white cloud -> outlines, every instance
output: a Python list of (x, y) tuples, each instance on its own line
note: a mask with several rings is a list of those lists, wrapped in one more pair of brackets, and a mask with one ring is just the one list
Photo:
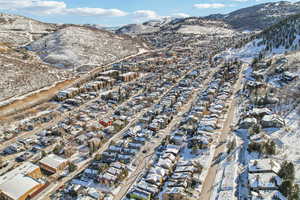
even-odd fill
[(94, 8), (73, 8), (71, 9), (66, 9), (66, 11), (65, 12), (69, 14), (74, 14), (84, 16), (125, 16), (129, 14), (125, 12), (118, 9), (112, 9)]
[[(22, 14), (32, 14), (41, 16), (62, 15), (90, 16), (117, 17), (127, 16), (129, 21), (140, 22), (151, 20), (157, 20), (162, 19), (168, 16), (161, 16), (152, 10), (139, 10), (128, 12), (119, 9), (113, 8), (110, 9), (85, 7), (70, 8), (63, 0), (0, 0), (0, 10), (11, 11), (15, 13)], [(171, 16), (178, 17), (188, 17), (188, 15), (184, 13), (176, 12)]]
[(23, 8), (25, 11), (36, 14), (44, 15), (59, 14), (64, 12), (65, 11), (67, 6), (66, 5), (64, 2), (52, 1), (31, 1), (31, 3), (30, 5)]
[(30, 0), (25, 0), (21, 1), (15, 0), (0, 0), (0, 6), (1, 6), (0, 8), (3, 9), (11, 10), (20, 8), (27, 7), (31, 5), (32, 5), (32, 1)]
[(183, 13), (175, 13), (171, 15), (174, 17), (179, 18), (183, 18), (190, 17), (190, 15)]
[(0, 0), (0, 8), (3, 10), (15, 10), (28, 12), (32, 13), (43, 14), (51, 14), (60, 13), (62, 10), (66, 9), (66, 5), (64, 2), (54, 1), (28, 0)]
[(196, 8), (202, 9), (213, 8), (224, 8), (225, 6), (225, 4), (217, 3), (205, 3), (201, 4), (194, 4), (193, 7)]
[(155, 11), (149, 10), (138, 10), (134, 12), (133, 13), (134, 17), (140, 19), (145, 19), (149, 20), (154, 19), (158, 19), (162, 18), (162, 17), (158, 15)]
[(114, 9), (92, 8), (68, 8), (65, 2), (61, 1), (41, 0), (0, 0), (0, 9), (3, 10), (16, 10), (22, 12), (41, 15), (66, 14), (74, 14), (82, 16), (125, 16), (129, 14), (119, 9)]

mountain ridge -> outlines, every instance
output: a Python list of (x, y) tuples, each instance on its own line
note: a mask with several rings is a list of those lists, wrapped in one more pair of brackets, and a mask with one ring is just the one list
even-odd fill
[(129, 24), (122, 27), (116, 30), (116, 34), (129, 34), (136, 35), (140, 34), (151, 33), (170, 29), (171, 31), (170, 27), (176, 28), (176, 26), (185, 25), (192, 25), (192, 22), (188, 22), (189, 20), (202, 21), (218, 21), (218, 22), (222, 21), (226, 26), (230, 26), (234, 29), (241, 31), (253, 31), (258, 30), (260, 31), (273, 25), (280, 21), (288, 16), (300, 13), (300, 2), (296, 2), (294, 3), (286, 1), (282, 1), (278, 2), (264, 3), (236, 10), (227, 14), (214, 14), (207, 16), (203, 17), (199, 17), (175, 18), (171, 20), (167, 23), (163, 23), (159, 26), (155, 26), (151, 25), (151, 21), (138, 24)]
[(294, 3), (286, 1), (282, 1), (278, 2), (272, 2), (260, 4), (244, 8), (231, 12), (227, 14), (216, 14), (210, 15), (205, 18), (210, 19), (214, 19), (223, 20), (237, 29), (242, 30), (251, 30), (249, 31), (257, 30), (261, 30), (267, 28), (272, 25), (275, 24), (286, 17), (290, 15), (294, 15), (295, 14), (300, 13), (300, 2), (296, 2)]
[(53, 24), (41, 22), (37, 20), (22, 16), (9, 14), (0, 13), (0, 42), (7, 43), (13, 46), (20, 46), (28, 44), (33, 41), (42, 37), (45, 35), (55, 31), (59, 29), (60, 26), (56, 24)]

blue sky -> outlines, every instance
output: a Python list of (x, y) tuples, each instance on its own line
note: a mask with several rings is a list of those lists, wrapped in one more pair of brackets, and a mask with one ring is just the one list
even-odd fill
[(0, 0), (0, 12), (22, 15), (30, 17), (46, 22), (56, 23), (93, 24), (98, 24), (106, 26), (117, 26), (126, 24), (137, 23), (153, 19), (159, 19), (163, 17), (177, 17), (200, 16), (204, 16), (217, 13), (227, 13), (235, 10), (241, 8), (261, 3), (270, 2), (275, 2), (280, 0), (198, 0)]

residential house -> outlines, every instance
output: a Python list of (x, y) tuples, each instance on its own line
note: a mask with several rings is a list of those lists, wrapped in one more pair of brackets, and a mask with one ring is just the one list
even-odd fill
[(278, 190), (282, 182), (281, 178), (277, 175), (275, 173), (271, 172), (272, 173), (249, 173), (248, 177), (249, 183), (251, 190), (259, 191), (257, 190), (268, 190), (266, 191), (274, 190)]
[(267, 159), (258, 159), (250, 160), (248, 167), (249, 173), (273, 173), (278, 174), (278, 173), (280, 169), (281, 168), (279, 163), (278, 163), (274, 160), (270, 158), (265, 158)]
[(118, 179), (118, 177), (107, 172), (103, 173), (105, 174), (100, 174), (97, 178), (99, 182), (100, 183), (106, 185), (110, 185), (110, 186), (114, 184), (115, 184), (115, 183)]
[(181, 187), (171, 187), (169, 188), (170, 187), (166, 188), (163, 192), (162, 199), (165, 200), (188, 200), (187, 194), (185, 192), (185, 188)]
[(133, 190), (129, 192), (129, 195), (131, 199), (147, 200), (151, 200), (151, 193), (137, 188), (134, 188)]

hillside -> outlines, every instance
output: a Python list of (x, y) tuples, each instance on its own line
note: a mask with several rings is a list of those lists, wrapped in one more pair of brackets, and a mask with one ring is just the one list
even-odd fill
[(119, 34), (127, 34), (136, 35), (140, 34), (156, 32), (160, 30), (160, 28), (159, 27), (155, 27), (150, 25), (142, 24), (128, 24), (130, 25), (126, 25), (116, 30), (116, 33)]
[(280, 2), (265, 3), (237, 10), (228, 14), (224, 15), (220, 14), (216, 14), (205, 17), (208, 19), (216, 19), (223, 20), (237, 29), (244, 30), (261, 30), (267, 28), (272, 25), (275, 24), (290, 15), (296, 14), (300, 12), (300, 2), (296, 3), (293, 3), (285, 1)]
[[(243, 31), (247, 30), (251, 31), (258, 30), (263, 30), (275, 24), (284, 19), (288, 16), (293, 15), (300, 13), (300, 2), (296, 3), (292, 3), (287, 1), (283, 1), (279, 2), (265, 3), (237, 10), (225, 15), (221, 14), (215, 14), (204, 17), (173, 18), (164, 18), (160, 20), (153, 20), (139, 24), (134, 24), (126, 25), (116, 30), (116, 34), (124, 34), (135, 35), (151, 33), (161, 31), (176, 31), (183, 28), (185, 32), (186, 26), (190, 26), (190, 29), (194, 32), (201, 32), (204, 30), (200, 28), (199, 29), (194, 26), (206, 26), (212, 23), (219, 28), (225, 28), (229, 28), (237, 29)], [(192, 31), (187, 31), (188, 33)]]
[(124, 57), (139, 53), (144, 48), (144, 44), (137, 42), (139, 41), (134, 40), (127, 36), (119, 36), (109, 32), (93, 28), (89, 28), (87, 27), (70, 25), (35, 41), (26, 47), (28, 49), (37, 53), (44, 62), (63, 68), (84, 67), (79, 70), (88, 70), (92, 67), (101, 65), (112, 62)]
[(53, 85), (62, 81), (71, 79), (79, 74), (72, 70), (76, 68), (79, 71), (88, 71), (95, 67), (141, 52), (147, 48), (144, 44), (127, 36), (119, 36), (112, 33), (94, 28), (72, 25), (63, 25), (59, 26), (52, 24), (43, 23), (35, 20), (20, 16), (12, 15), (0, 14), (0, 71), (1, 75), (0, 86), (0, 105), (4, 104), (21, 96)]
[(244, 42), (245, 43), (243, 47), (236, 49), (229, 49), (223, 52), (221, 58), (222, 56), (229, 57), (234, 57), (239, 58), (250, 61), (255, 57), (260, 57), (265, 56), (269, 57), (275, 54), (282, 54), (298, 50), (300, 49), (300, 15), (292, 15), (263, 31), (262, 32), (245, 39)]
[(0, 42), (3, 43), (8, 43), (13, 46), (18, 46), (25, 45), (41, 37), (58, 29), (59, 28), (57, 25), (44, 23), (28, 18), (21, 16), (6, 14), (1, 14), (0, 12)]
[(73, 77), (72, 73), (64, 70), (60, 70), (53, 67), (45, 64), (40, 61), (35, 55), (31, 53), (21, 49), (14, 49), (0, 44), (0, 48), (1, 52), (0, 57), (0, 71), (1, 75), (0, 84), (0, 101), (7, 100), (13, 97), (17, 97), (36, 90), (41, 89), (47, 86), (50, 86), (58, 82)]
[[(236, 105), (237, 115), (236, 129), (234, 132), (236, 135), (240, 150), (238, 154), (239, 158), (234, 161), (242, 170), (238, 170), (238, 174), (236, 178), (239, 190), (243, 192), (239, 193), (240, 199), (299, 199), (300, 168), (299, 157), (300, 153), (299, 144), (300, 131), (299, 127), (300, 107), (300, 75), (299, 26), (300, 24), (299, 15), (295, 15), (287, 18), (243, 42), (247, 44), (241, 44), (241, 48), (230, 49), (216, 56), (213, 60), (218, 61), (231, 60), (235, 59), (245, 62), (243, 72), (243, 87), (234, 95), (239, 103)], [(282, 171), (286, 170), (284, 162), (289, 162), (293, 169), (291, 173), (292, 178), (289, 181), (289, 188), (295, 188), (288, 191), (283, 182), (278, 183), (277, 194), (265, 193), (264, 189), (258, 188), (256, 192), (252, 192), (256, 185), (247, 184), (253, 180), (257, 180), (262, 177), (254, 171), (250, 171), (251, 163), (260, 161), (267, 158), (280, 163)], [(279, 177), (286, 181), (286, 177), (282, 173), (278, 173)], [(225, 166), (233, 161), (229, 159), (223, 162)], [(215, 181), (216, 185), (222, 179), (220, 178)], [(226, 180), (225, 175), (222, 180)], [(267, 148), (268, 144), (271, 148)]]
[(118, 34), (124, 34), (135, 35), (148, 34), (158, 32), (176, 32), (186, 34), (206, 34), (208, 33), (225, 34), (232, 31), (230, 25), (221, 20), (211, 20), (199, 17), (190, 17), (186, 18), (178, 18), (174, 19), (168, 18), (168, 20), (164, 19), (156, 21), (149, 21), (142, 24), (135, 24), (127, 25), (122, 27), (115, 32)]
[[(300, 44), (300, 15), (293, 15), (295, 16), (291, 16), (277, 24), (270, 27), (257, 36), (257, 38), (261, 40), (258, 44), (258, 46), (265, 46), (264, 51), (269, 52), (276, 50), (278, 51), (293, 50), (299, 50)], [(276, 37), (273, 36), (276, 35)]]
[(179, 33), (188, 34), (207, 34), (226, 35), (230, 35), (234, 33), (234, 30), (232, 30), (231, 26), (219, 20), (208, 20), (201, 18), (195, 17), (191, 17), (189, 18), (185, 18), (172, 23), (169, 27), (164, 27), (164, 29), (175, 31)]
[(115, 31), (118, 34), (130, 34), (135, 35), (149, 33), (160, 31), (161, 27), (162, 27), (172, 22), (175, 19), (169, 18), (162, 18), (164, 19), (157, 20), (153, 20), (147, 21), (141, 24), (131, 24), (121, 27)]

